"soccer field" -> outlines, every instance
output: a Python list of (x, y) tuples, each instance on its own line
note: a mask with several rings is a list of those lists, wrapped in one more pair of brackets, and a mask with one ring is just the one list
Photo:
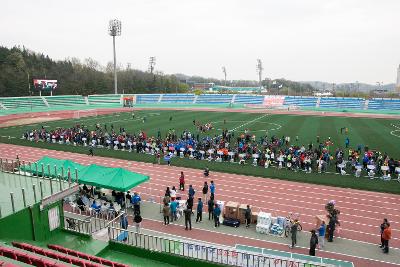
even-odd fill
[[(222, 129), (234, 130), (236, 136), (230, 142), (234, 142), (236, 138), (246, 130), (255, 135), (258, 142), (261, 136), (275, 137), (290, 136), (291, 144), (308, 147), (310, 142), (317, 148), (317, 136), (321, 137), (319, 142), (324, 142), (330, 137), (333, 144), (329, 151), (333, 152), (338, 147), (345, 148), (345, 137), (350, 138), (350, 147), (356, 148), (359, 144), (387, 154), (395, 159), (400, 159), (400, 129), (398, 120), (388, 119), (335, 117), (310, 116), (298, 115), (285, 115), (261, 113), (221, 112), (187, 111), (166, 111), (145, 110), (143, 111), (135, 111), (135, 117), (129, 112), (104, 115), (99, 116), (48, 122), (39, 124), (0, 128), (1, 142), (40, 147), (82, 153), (87, 153), (87, 148), (56, 144), (36, 143), (20, 139), (23, 133), (30, 129), (38, 129), (42, 126), (49, 130), (59, 127), (71, 127), (77, 124), (84, 124), (90, 129), (95, 129), (95, 125), (100, 124), (102, 128), (106, 123), (109, 131), (112, 124), (115, 131), (119, 133), (119, 128), (123, 127), (127, 133), (138, 133), (143, 130), (149, 136), (157, 137), (159, 130), (163, 139), (170, 129), (175, 129), (176, 135), (180, 136), (184, 130), (190, 131), (195, 138), (198, 132), (193, 120), (202, 124), (211, 122), (214, 129), (200, 134), (200, 138), (207, 136), (213, 137), (222, 133)], [(321, 174), (307, 175), (284, 170), (276, 170), (254, 167), (249, 164), (245, 166), (240, 166), (236, 164), (222, 163), (183, 159), (174, 159), (172, 164), (187, 167), (202, 168), (207, 165), (213, 170), (239, 173), (269, 177), (327, 184), (371, 190), (394, 192), (400, 191), (390, 187), (391, 182), (373, 181), (365, 180), (366, 187), (346, 181), (340, 181), (340, 175), (322, 174), (322, 176), (330, 177), (329, 181), (320, 179)], [(96, 149), (96, 155), (107, 156), (150, 162), (154, 160), (154, 156), (102, 149)], [(341, 133), (341, 128), (348, 128), (348, 134)], [(344, 151), (347, 159), (347, 150)]]

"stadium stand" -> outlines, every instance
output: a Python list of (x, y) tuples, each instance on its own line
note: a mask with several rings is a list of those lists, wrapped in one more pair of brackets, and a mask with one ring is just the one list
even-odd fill
[(159, 100), (161, 95), (159, 94), (149, 94), (145, 95), (137, 95), (136, 102), (136, 103), (140, 104), (147, 103), (157, 103)]
[(45, 98), (50, 107), (61, 106), (73, 106), (86, 105), (84, 98), (80, 95), (63, 95), (61, 96), (46, 96)]
[(120, 105), (121, 97), (121, 95), (119, 94), (105, 94), (101, 95), (89, 95), (88, 98), (89, 105)]
[(291, 106), (310, 107), (316, 107), (317, 101), (318, 98), (314, 97), (310, 97), (292, 96), (286, 96), (284, 100), (284, 105)]
[(322, 108), (340, 108), (359, 109), (363, 109), (364, 107), (365, 100), (361, 98), (347, 98), (327, 97), (321, 97), (319, 107)]
[(239, 95), (239, 94), (235, 96), (234, 103), (237, 104), (262, 104), (264, 99), (264, 96), (258, 95)]
[(400, 110), (400, 99), (390, 99), (378, 98), (374, 98), (369, 100), (368, 107), (369, 110)]
[(33, 96), (35, 97), (8, 97), (0, 98), (0, 103), (7, 109), (12, 109), (23, 108), (27, 109), (34, 108), (43, 108), (47, 107), (45, 103), (42, 98), (38, 96)]
[[(28, 251), (37, 254), (60, 261), (71, 264), (79, 266), (92, 267), (108, 266), (115, 267), (128, 267), (128, 265), (111, 261), (100, 257), (94, 256), (74, 250), (68, 249), (60, 246), (54, 245), (49, 245), (50, 250), (39, 247), (25, 243), (12, 242), (12, 245), (22, 250)], [(29, 264), (30, 257), (35, 255), (26, 254), (24, 258), (27, 261), (22, 261)]]
[(220, 94), (201, 94), (203, 95), (199, 95), (196, 102), (198, 104), (227, 104), (231, 103), (233, 96), (234, 95)]
[(162, 98), (161, 99), (161, 103), (185, 103), (183, 104), (193, 103), (195, 96), (194, 94), (164, 94)]

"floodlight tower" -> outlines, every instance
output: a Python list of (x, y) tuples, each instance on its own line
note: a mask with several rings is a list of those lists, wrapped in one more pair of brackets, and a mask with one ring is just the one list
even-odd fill
[(116, 57), (115, 38), (116, 36), (120, 36), (121, 34), (121, 21), (117, 20), (118, 19), (114, 19), (109, 21), (109, 35), (113, 37), (113, 46), (114, 64), (114, 90), (116, 95), (118, 93), (117, 86), (117, 81), (116, 62)]
[(152, 75), (155, 67), (156, 61), (156, 57), (152, 56), (154, 57), (150, 57), (149, 60), (149, 65), (148, 70)]
[(222, 69), (222, 71), (224, 75), (224, 86), (226, 86), (226, 80), (227, 74), (225, 66), (223, 66)]
[(262, 74), (263, 68), (261, 59), (257, 59), (257, 61), (256, 70), (259, 77), (259, 81), (260, 89), (262, 89), (262, 82), (261, 84), (262, 78)]

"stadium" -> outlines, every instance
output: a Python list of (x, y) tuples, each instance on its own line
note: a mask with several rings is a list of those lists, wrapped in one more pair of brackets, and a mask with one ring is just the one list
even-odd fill
[[(368, 247), (377, 242), (375, 227), (384, 213), (396, 217), (399, 189), (398, 168), (384, 175), (378, 159), (372, 171), (362, 167), (362, 155), (357, 166), (347, 157), (342, 163), (337, 163), (337, 150), (366, 148), (376, 154), (388, 155), (396, 161), (399, 157), (398, 118), (400, 100), (379, 99), (329, 98), (246, 95), (143, 94), (139, 95), (123, 95), (57, 96), (1, 98), (2, 110), (0, 133), (3, 177), (6, 181), (2, 196), (2, 221), (22, 213), (26, 204), (18, 190), (24, 189), (24, 197), (34, 205), (40, 194), (57, 194), (53, 190), (68, 188), (67, 179), (75, 179), (74, 169), (63, 169), (56, 163), (41, 163), (42, 157), (69, 160), (84, 165), (96, 164), (102, 166), (124, 169), (151, 177), (147, 182), (134, 187), (143, 200), (143, 228), (150, 232), (139, 236), (146, 243), (145, 238), (172, 240), (181, 246), (197, 244), (225, 249), (226, 253), (240, 252), (259, 257), (256, 248), (264, 249), (263, 263), (267, 258), (282, 260), (282, 267), (291, 262), (316, 266), (349, 266), (354, 263), (363, 265), (363, 260), (343, 251), (321, 251), (316, 258), (290, 252), (290, 260), (282, 249), (280, 233), (268, 233), (271, 244), (263, 244), (265, 235), (252, 229), (250, 233), (227, 229), (209, 236), (210, 226), (201, 224), (195, 233), (178, 241), (171, 237), (171, 229), (159, 236), (163, 232), (159, 210), (166, 187), (177, 183), (180, 172), (184, 172), (188, 181), (200, 195), (203, 182), (212, 180), (218, 185), (218, 200), (230, 205), (250, 205), (254, 214), (262, 212), (272, 215), (270, 225), (292, 213), (300, 216), (304, 234), (315, 227), (317, 217), (326, 213), (324, 206), (331, 200), (335, 200), (340, 211), (340, 232), (336, 238), (344, 248), (355, 243)], [(275, 137), (291, 147), (317, 147), (330, 141), (332, 158), (322, 171), (314, 157), (309, 168), (288, 159), (285, 153), (274, 156), (258, 147), (267, 139)], [(64, 226), (70, 232), (68, 221), (72, 219), (86, 225), (74, 230), (83, 234), (98, 234), (108, 227), (118, 238), (118, 220), (101, 217), (102, 210), (98, 215), (90, 207), (82, 211), (64, 199), (59, 205), (63, 212)], [(196, 148), (182, 141), (190, 133), (195, 140), (222, 137), (222, 131), (232, 136), (228, 152), (221, 147)], [(114, 139), (90, 136), (84, 141), (72, 138), (66, 131), (79, 125), (91, 132), (113, 128), (118, 133)], [(239, 151), (234, 144), (245, 135), (258, 145), (250, 151)], [(139, 135), (144, 133), (149, 141), (139, 149)], [(173, 236), (181, 229), (182, 219), (174, 225)], [(149, 245), (134, 243), (135, 248), (150, 249)], [(210, 168), (210, 177), (203, 177), (203, 168)], [(29, 166), (30, 170), (13, 168), (18, 160), (18, 166)], [(10, 205), (10, 191), (15, 193), (13, 206)], [(42, 180), (44, 193), (40, 192), (37, 180)], [(399, 243), (395, 237), (391, 242), (394, 249)], [(172, 131), (180, 137), (168, 139)], [(124, 107), (126, 98), (131, 100), (129, 107)], [(170, 140), (156, 143), (155, 138)], [(176, 196), (186, 197), (184, 192), (178, 192)], [(95, 156), (88, 156), (90, 146)], [(224, 215), (228, 217), (229, 208), (225, 208)], [(208, 123), (209, 129), (199, 129)], [(133, 240), (122, 242), (129, 245)], [(346, 138), (350, 143), (346, 149)], [(47, 134), (38, 136), (39, 131)], [(18, 179), (17, 185), (12, 179)], [(13, 215), (13, 211), (22, 210)], [(116, 226), (110, 226), (111, 220)], [(118, 241), (112, 245), (118, 247)], [(190, 259), (190, 255), (182, 254)]]
[[(400, 65), (396, 84), (336, 83), (304, 81), (311, 77), (349, 80), (357, 75), (385, 77), (381, 61), (375, 58), (378, 66), (349, 71), (345, 65), (332, 65), (338, 74), (329, 71), (311, 56), (302, 62), (304, 69), (287, 63), (292, 55), (282, 42), (277, 46), (261, 36), (258, 44), (249, 41), (241, 25), (253, 25), (254, 21), (274, 23), (280, 20), (254, 14), (244, 20), (243, 10), (256, 8), (243, 4), (231, 5), (234, 20), (225, 11), (212, 18), (197, 4), (178, 5), (170, 1), (175, 10), (165, 16), (164, 3), (137, 5), (139, 13), (126, 13), (132, 5), (125, 3), (118, 10), (127, 26), (126, 39), (121, 34), (121, 20), (109, 20), (106, 39), (96, 39), (98, 14), (91, 13), (93, 34), (74, 31), (80, 43), (65, 40), (74, 26), (82, 28), (91, 23), (62, 18), (66, 14), (73, 17), (92, 11), (93, 5), (84, 2), (79, 10), (64, 6), (65, 14), (55, 13), (51, 4), (42, 9), (63, 32), (54, 34), (54, 40), (66, 42), (61, 45), (46, 41), (29, 39), (27, 33), (16, 29), (16, 35), (36, 49), (54, 49), (52, 53), (68, 57), (59, 61), (4, 40), (0, 48), (0, 266), (46, 266), (184, 267), (188, 266), (297, 267), (400, 267), (400, 97)], [(229, 68), (222, 66), (223, 79), (178, 74), (176, 68), (183, 72), (204, 73), (222, 59), (235, 64)], [(269, 59), (267, 75), (261, 57), (256, 56), (256, 80), (248, 77), (247, 57), (253, 49)], [(302, 56), (311, 52), (300, 44), (306, 42), (318, 58), (320, 46), (303, 36), (300, 40), (290, 37)], [(175, 32), (168, 37), (159, 29), (153, 34), (161, 22), (182, 32), (191, 45), (176, 40)], [(110, 45), (113, 40), (113, 61), (103, 65), (89, 56), (103, 57), (105, 40)], [(124, 62), (135, 56), (135, 67), (128, 62), (126, 68), (117, 61), (116, 48), (122, 51), (118, 56)], [(324, 50), (322, 54), (331, 63), (343, 58)], [(99, 14), (103, 15), (114, 8), (99, 1)], [(297, 80), (267, 78), (280, 75), (282, 69)], [(219, 25), (226, 20), (230, 22), (227, 33), (221, 36)], [(78, 55), (88, 54), (84, 60), (69, 57), (79, 45)], [(149, 10), (156, 12), (157, 25), (147, 19)], [(144, 59), (147, 49), (157, 50), (161, 57), (150, 56)], [(191, 31), (198, 27), (208, 34), (201, 37)], [(27, 22), (22, 17), (20, 25), (41, 25), (38, 21)], [(146, 37), (132, 41), (134, 29)], [(262, 54), (265, 44), (275, 48), (274, 52)], [(15, 14), (11, 1), (3, 14)], [(338, 11), (331, 6), (318, 6), (318, 10)], [(232, 69), (236, 79), (227, 80), (227, 71)], [(296, 15), (281, 15), (294, 23)], [(316, 7), (303, 3), (311, 9), (298, 12), (307, 14)], [(358, 50), (346, 39), (353, 55)], [(15, 35), (1, 27), (10, 40)], [(183, 64), (185, 57), (193, 58), (193, 63)], [(274, 59), (275, 50), (283, 54)], [(218, 2), (215, 10), (224, 10)], [(138, 24), (147, 31), (136, 30)], [(263, 8), (274, 6), (268, 1)], [(143, 63), (149, 67), (143, 72)]]

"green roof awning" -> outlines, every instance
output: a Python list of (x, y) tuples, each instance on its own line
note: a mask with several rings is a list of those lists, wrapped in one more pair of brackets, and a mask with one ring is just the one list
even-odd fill
[[(68, 168), (71, 172), (71, 177), (74, 182), (75, 179), (75, 168), (78, 173), (78, 180), (80, 184), (86, 184), (113, 190), (122, 191), (127, 191), (140, 184), (149, 180), (149, 176), (129, 171), (122, 168), (112, 168), (94, 164), (87, 166), (79, 164), (70, 160), (61, 160), (45, 156), (35, 163), (28, 165), (21, 166), (21, 170), (42, 176), (42, 163), (44, 176), (54, 178), (62, 176), (62, 172), (64, 171), (63, 179), (68, 179)], [(36, 163), (38, 167), (36, 173)], [(48, 167), (50, 165), (50, 173)]]

